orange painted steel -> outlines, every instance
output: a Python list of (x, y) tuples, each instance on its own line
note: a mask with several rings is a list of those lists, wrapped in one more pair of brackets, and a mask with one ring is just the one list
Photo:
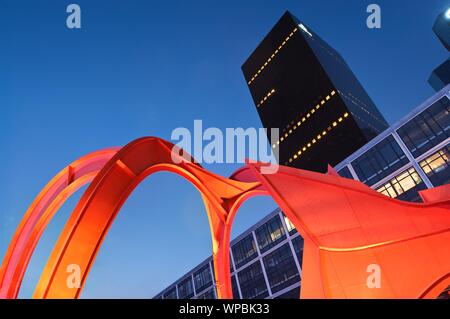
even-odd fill
[[(304, 238), (301, 297), (306, 298), (436, 298), (450, 283), (450, 251), (447, 246), (450, 241), (450, 184), (422, 192), (434, 200), (422, 204), (399, 201), (385, 196), (359, 182), (332, 174), (327, 175), (281, 166), (276, 174), (268, 175), (258, 174), (257, 164), (248, 166), (235, 174), (235, 178), (249, 181), (258, 180), (276, 202)], [(380, 268), (381, 288), (369, 288), (367, 281), (370, 274), (366, 271), (369, 265), (378, 265)]]
[[(404, 202), (389, 198), (356, 181), (339, 177), (331, 168), (329, 174), (322, 174), (281, 166), (272, 174), (261, 174), (262, 163), (249, 163), (239, 170), (228, 179), (209, 172), (202, 168), (187, 154), (183, 154), (184, 160), (172, 152), (173, 144), (151, 136), (133, 141), (118, 151), (103, 167), (94, 178), (77, 205), (64, 228), (52, 252), (35, 291), (34, 298), (75, 298), (79, 297), (96, 255), (117, 213), (130, 194), (141, 181), (152, 173), (163, 170), (179, 174), (190, 182), (199, 190), (205, 205), (211, 230), (215, 278), (218, 298), (232, 298), (229, 261), (229, 247), (231, 227), (239, 206), (250, 197), (257, 195), (270, 195), (291, 221), (304, 239), (301, 298), (436, 298), (450, 283), (450, 252), (445, 250), (450, 238), (450, 185), (425, 191), (421, 195), (425, 202), (420, 204)], [(80, 266), (82, 277), (80, 288), (70, 288), (66, 283), (68, 275), (66, 269), (71, 263)], [(370, 288), (367, 284), (369, 265), (376, 265), (380, 267), (381, 288)], [(6, 291), (10, 291), (10, 287), (1, 287)]]
[(91, 183), (73, 212), (63, 230), (52, 252), (34, 293), (35, 298), (78, 298), (82, 289), (69, 288), (66, 284), (67, 274), (66, 270), (69, 265), (74, 264), (78, 265), (81, 270), (83, 286), (94, 259), (109, 228), (120, 208), (133, 190), (145, 178), (156, 171), (169, 171), (180, 175), (193, 184), (200, 192), (205, 204), (211, 231), (214, 266), (218, 296), (224, 298), (232, 298), (232, 293), (229, 268), (229, 233), (225, 231), (229, 207), (232, 207), (241, 194), (256, 188), (260, 183), (248, 183), (231, 180), (211, 173), (203, 169), (188, 156), (184, 155), (188, 160), (178, 157), (181, 163), (175, 163), (172, 158), (172, 150), (174, 146), (170, 143), (157, 138), (149, 137), (136, 140), (121, 149), (103, 168)]
[(70, 164), (58, 173), (44, 188), (35, 199), (30, 206), (18, 227), (6, 252), (0, 271), (0, 299), (5, 298), (17, 298), (20, 286), (27, 267), (33, 252), (40, 238), (46, 227), (56, 212), (72, 194), (84, 185), (90, 182), (113, 155), (117, 152), (118, 148), (110, 148), (91, 153)]

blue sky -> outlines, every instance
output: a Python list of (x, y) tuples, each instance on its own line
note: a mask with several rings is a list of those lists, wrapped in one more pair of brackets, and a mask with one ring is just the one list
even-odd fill
[[(431, 71), (449, 55), (430, 30), (436, 16), (450, 5), (448, 0), (409, 1), (405, 0), (363, 1), (352, 0), (238, 1), (9, 1), (0, 0), (0, 257), (4, 253), (15, 228), (34, 197), (53, 175), (73, 160), (96, 149), (125, 144), (138, 137), (153, 135), (168, 139), (172, 130), (180, 126), (192, 128), (194, 119), (202, 119), (205, 127), (257, 127), (261, 125), (239, 67), (287, 8), (340, 52), (389, 122), (394, 122), (434, 93), (426, 82)], [(200, 197), (194, 188), (179, 177), (166, 173), (159, 173), (146, 180), (130, 197), (116, 219), (91, 270), (82, 297), (151, 297), (209, 255), (211, 250), (208, 223)], [(81, 193), (67, 202), (49, 226), (36, 250), (24, 280), (21, 297), (30, 297), (52, 246)], [(249, 201), (238, 214), (233, 232), (236, 236), (276, 206), (269, 198), (257, 198)], [(366, 27), (366, 6), (374, 2), (382, 7), (382, 29), (372, 31)], [(66, 6), (74, 2), (82, 7), (82, 30), (66, 29)], [(222, 175), (230, 175), (239, 165), (214, 164), (206, 167)]]

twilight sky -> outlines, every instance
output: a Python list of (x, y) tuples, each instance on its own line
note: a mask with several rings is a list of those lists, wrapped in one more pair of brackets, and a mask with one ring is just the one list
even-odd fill
[[(194, 119), (202, 119), (204, 126), (224, 129), (228, 127), (261, 127), (260, 123), (240, 68), (243, 62), (285, 11), (289, 10), (341, 53), (388, 121), (392, 124), (434, 93), (426, 81), (431, 71), (449, 55), (431, 31), (436, 16), (450, 5), (448, 0), (409, 1), (405, 0), (280, 0), (262, 1), (258, 0), (122, 1), (36, 1), (0, 0), (0, 258), (2, 258), (13, 233), (28, 206), (44, 185), (62, 168), (77, 158), (96, 149), (125, 144), (138, 137), (151, 135), (169, 139), (172, 130), (178, 127), (192, 128)], [(139, 186), (120, 211), (105, 240), (88, 278), (82, 297), (88, 298), (129, 297), (145, 298), (153, 296), (208, 256), (211, 251), (208, 221), (198, 192), (182, 178), (166, 173), (157, 173)], [(24, 280), (20, 297), (30, 297), (55, 240), (82, 192), (65, 204), (44, 234), (35, 252)], [(233, 234), (237, 235), (276, 207), (269, 198), (255, 198), (244, 205), (237, 216)], [(69, 30), (66, 26), (66, 6), (71, 3), (79, 3), (82, 13), (82, 30)], [(366, 6), (371, 3), (380, 4), (382, 12), (382, 29), (371, 30), (366, 27)], [(241, 165), (216, 164), (205, 167), (226, 177)]]

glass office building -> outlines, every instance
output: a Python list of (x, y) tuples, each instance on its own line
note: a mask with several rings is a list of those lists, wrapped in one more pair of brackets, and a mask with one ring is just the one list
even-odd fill
[[(358, 180), (387, 196), (406, 201), (420, 201), (419, 190), (425, 189), (450, 183), (450, 84), (392, 126), (334, 167), (341, 176)], [(264, 298), (298, 298), (301, 287), (301, 271), (303, 247), (303, 240), (291, 223), (280, 210), (276, 210), (231, 242), (230, 249), (231, 276), (234, 297), (243, 299)], [(212, 258), (210, 257), (160, 293), (156, 298), (217, 298), (214, 284)]]
[[(239, 299), (272, 298), (299, 298), (303, 240), (290, 222), (279, 209), (277, 209), (232, 241), (230, 247), (230, 260), (232, 285), (234, 298)], [(211, 257), (201, 263), (195, 268), (158, 294), (155, 298), (170, 299), (194, 298), (199, 299), (213, 299), (217, 296), (213, 278), (213, 262)]]
[(311, 28), (287, 11), (262, 41), (242, 66), (242, 70), (264, 128), (279, 128), (279, 137), (272, 137), (268, 129), (268, 136), (273, 149), (279, 151), (277, 161), (281, 164), (314, 171), (325, 172), (328, 164), (335, 165), (386, 129), (388, 124), (340, 54), (317, 35)]
[(428, 188), (450, 183), (450, 100), (450, 84), (416, 108), (412, 112), (334, 167), (341, 176), (358, 180), (364, 183), (387, 196), (408, 201), (421, 201), (418, 191)]

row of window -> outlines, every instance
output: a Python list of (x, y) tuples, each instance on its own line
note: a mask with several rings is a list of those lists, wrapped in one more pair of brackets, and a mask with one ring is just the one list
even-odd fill
[[(262, 267), (264, 267), (270, 289), (273, 294), (282, 290), (296, 283), (300, 282), (300, 274), (296, 265), (289, 243), (287, 242), (272, 252), (263, 257), (262, 260), (257, 260), (247, 267), (237, 273), (240, 288), (243, 299), (265, 298), (270, 294), (267, 286)], [(302, 239), (298, 235), (292, 242), (295, 248), (296, 254), (302, 254)], [(238, 297), (236, 278), (233, 276), (232, 281), (234, 297)]]
[[(275, 246), (286, 238), (286, 233), (279, 215), (276, 215), (255, 230), (255, 235), (257, 243), (255, 243), (252, 232), (231, 247), (232, 250), (235, 268), (238, 269), (257, 257), (258, 254), (256, 244), (260, 252), (263, 253)], [(291, 231), (288, 225), (288, 231), (291, 232)], [(289, 220), (289, 224), (293, 226)], [(286, 217), (285, 220), (288, 220)]]
[[(415, 168), (411, 167), (400, 173), (376, 189), (376, 190), (385, 195), (390, 197), (408, 201), (420, 201), (420, 197), (418, 191), (425, 189), (426, 187)], [(450, 183), (450, 144), (449, 144), (426, 158), (419, 162), (420, 167), (434, 186), (438, 186)], [(338, 172), (340, 176), (348, 178), (353, 178), (348, 167), (344, 167)]]
[[(397, 133), (413, 156), (418, 157), (433, 147), (446, 140), (450, 135), (450, 100), (444, 96), (417, 115), (398, 129)], [(359, 179), (370, 187), (408, 163), (408, 159), (392, 135), (390, 135), (351, 163)], [(340, 171), (341, 176), (352, 177), (348, 170), (344, 169)], [(439, 178), (438, 184), (443, 184)], [(433, 169), (427, 168), (429, 172)]]
[[(192, 276), (189, 276), (182, 280), (177, 285), (177, 287), (172, 287), (165, 291), (161, 296), (165, 299), (177, 299), (177, 293), (176, 289), (178, 289), (178, 299), (187, 299), (192, 298), (195, 294), (194, 289), (194, 285), (197, 293), (201, 292), (211, 286), (212, 287), (213, 278), (210, 269), (209, 263), (207, 263), (201, 267), (201, 268), (194, 272)], [(206, 297), (211, 295), (211, 289), (208, 289), (207, 291), (198, 296), (198, 298), (205, 299), (211, 299)], [(213, 289), (212, 294), (215, 294)]]
[(259, 107), (271, 96), (275, 93), (275, 89), (271, 89), (260, 101), (256, 106)]
[[(232, 278), (233, 293), (236, 298), (239, 297), (237, 285), (236, 275), (239, 281), (242, 297), (246, 299), (257, 298), (263, 298), (268, 296), (268, 291), (263, 272), (260, 260), (256, 260), (258, 255), (258, 250), (263, 253), (280, 243), (287, 238), (286, 231), (278, 214), (262, 225), (255, 229), (254, 233), (257, 241), (255, 242), (252, 232), (231, 247), (235, 266), (238, 271)], [(295, 283), (300, 281), (300, 276), (288, 242), (274, 251), (269, 253), (262, 258), (262, 262), (266, 271), (270, 286), (273, 294)], [(213, 277), (211, 273), (209, 263), (207, 263), (199, 269), (194, 272), (192, 276), (188, 276), (177, 284), (178, 294), (178, 298), (183, 299), (192, 298), (196, 292), (203, 292), (196, 298), (213, 298), (214, 290), (212, 285), (213, 281)], [(292, 240), (295, 253), (300, 265), (302, 260), (303, 240), (299, 235)], [(169, 289), (162, 294), (163, 299), (173, 299), (177, 298), (177, 294), (175, 286)], [(283, 215), (287, 230), (292, 236), (297, 230), (287, 217)], [(242, 269), (243, 265), (251, 264)], [(255, 262), (251, 263), (253, 259)]]
[(431, 182), (436, 186), (442, 185), (450, 183), (450, 144), (420, 162), (419, 164), (428, 177)]
[(406, 156), (392, 135), (389, 136), (374, 146), (365, 153), (356, 159), (351, 164), (355, 171), (361, 182), (371, 186), (408, 163), (409, 162)]
[(333, 129), (343, 122), (349, 115), (349, 113), (345, 112), (344, 114), (335, 121), (333, 122), (325, 129), (315, 137), (307, 143), (298, 149), (298, 150), (291, 158), (290, 156), (289, 160), (284, 164), (287, 165), (298, 158), (299, 157), (306, 151), (327, 134)]
[(272, 148), (274, 148), (282, 142), (299, 127), (304, 123), (322, 106), (331, 99), (331, 97), (335, 95), (337, 93), (333, 90), (323, 99), (313, 107), (306, 114), (302, 114), (298, 117), (298, 121), (294, 120), (289, 123), (288, 124), (284, 130), (283, 128), (283, 132), (286, 131), (286, 133), (282, 134), (282, 135), (278, 141), (272, 145)]
[(422, 112), (416, 116), (397, 130), (399, 135), (414, 157), (417, 157), (429, 150), (443, 141), (450, 136), (450, 101), (447, 97), (443, 97), (434, 103)]
[(277, 49), (275, 49), (271, 55), (265, 62), (252, 77), (248, 82), (248, 85), (250, 85), (258, 76), (268, 65), (275, 57), (279, 52), (287, 43), (298, 29), (295, 27), (292, 31), (280, 44)]
[(414, 168), (410, 168), (390, 180), (382, 186), (377, 189), (377, 191), (385, 195), (390, 197), (408, 201), (419, 201), (420, 199), (418, 194), (418, 190), (426, 188), (422, 180)]

